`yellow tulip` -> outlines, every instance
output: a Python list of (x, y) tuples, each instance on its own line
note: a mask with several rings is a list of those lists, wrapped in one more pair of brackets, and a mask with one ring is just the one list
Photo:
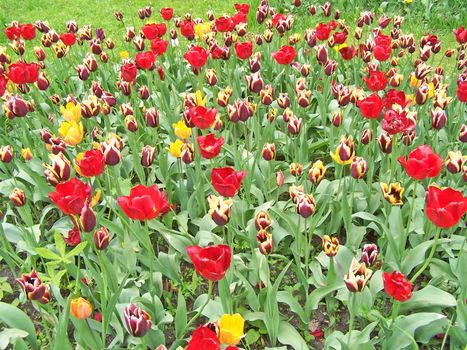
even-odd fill
[(123, 61), (123, 59), (127, 59), (129, 58), (129, 54), (128, 52), (124, 50), (125, 51), (121, 51), (120, 53), (120, 57)]
[(233, 346), (239, 343), (243, 336), (244, 330), (244, 320), (241, 315), (237, 313), (232, 315), (228, 314), (224, 314), (221, 318), (219, 322), (219, 326), (220, 332), (219, 338), (220, 342), (224, 344)]
[(188, 139), (191, 135), (191, 128), (187, 127), (183, 119), (172, 125), (174, 129), (175, 134), (178, 138), (183, 139)]
[(168, 149), (171, 155), (177, 158), (180, 158), (181, 156), (181, 152), (184, 142), (178, 139), (176, 141), (170, 144)]
[(80, 122), (78, 123), (74, 121), (70, 122), (63, 122), (58, 131), (60, 135), (63, 139), (66, 144), (69, 145), (74, 146), (78, 144), (82, 141), (84, 130), (83, 124)]
[(211, 24), (209, 23), (199, 23), (194, 26), (195, 34), (196, 39), (203, 38), (203, 36), (211, 31)]
[(196, 105), (198, 106), (202, 106), (204, 107), (206, 103), (207, 96), (203, 96), (202, 92), (199, 90), (197, 90), (195, 94), (196, 100)]
[(75, 105), (73, 102), (67, 102), (66, 107), (60, 106), (60, 111), (64, 118), (67, 122), (79, 122), (81, 115), (81, 107), (79, 103)]

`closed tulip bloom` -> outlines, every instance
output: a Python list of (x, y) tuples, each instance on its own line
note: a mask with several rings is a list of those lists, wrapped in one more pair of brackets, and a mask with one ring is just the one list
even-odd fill
[(209, 209), (208, 213), (212, 219), (217, 225), (222, 226), (226, 225), (230, 220), (230, 216), (231, 208), (233, 203), (231, 199), (224, 199), (223, 197), (219, 197), (212, 195), (208, 196)]
[(22, 190), (18, 188), (14, 188), (13, 192), (10, 194), (9, 198), (12, 203), (17, 207), (21, 207), (25, 205), (26, 201), (26, 196), (23, 190)]
[(232, 252), (230, 247), (225, 245), (218, 245), (216, 246), (211, 246), (204, 248), (197, 246), (190, 246), (186, 248), (187, 253), (190, 259), (193, 263), (196, 270), (200, 275), (209, 280), (215, 282), (221, 280), (225, 275), (230, 266)]
[(157, 185), (146, 187), (141, 184), (131, 188), (129, 196), (121, 196), (116, 199), (120, 207), (130, 219), (139, 220), (151, 220), (160, 215), (163, 215), (169, 211), (170, 207), (167, 198), (167, 193), (160, 191)]
[(276, 184), (279, 188), (280, 187), (284, 184), (284, 175), (282, 171), (278, 171), (277, 173), (276, 171)]
[(453, 189), (448, 187), (446, 188), (440, 188), (435, 185), (428, 186), (428, 191), (426, 199), (425, 213), (432, 223), (439, 227), (447, 229), (456, 225), (461, 219), (467, 211), (467, 197), (463, 196), (462, 192)]
[(61, 153), (48, 155), (51, 161), (51, 164), (42, 164), (45, 168), (44, 175), (46, 176), (47, 180), (51, 185), (55, 186), (59, 183), (63, 181), (67, 181), (69, 179), (71, 171), (71, 165), (70, 163), (63, 153), (59, 152)]
[(100, 149), (92, 149), (94, 150), (89, 150), (83, 153), (79, 153), (74, 161), (75, 169), (77, 173), (84, 177), (92, 177), (97, 176), (103, 173), (105, 168), (105, 159), (104, 155)]
[(140, 162), (142, 166), (146, 167), (150, 167), (153, 163), (155, 156), (156, 152), (156, 148), (148, 145), (147, 145), (142, 148), (141, 156), (141, 160)]
[(303, 217), (306, 218), (310, 216), (315, 212), (316, 208), (316, 204), (314, 198), (312, 194), (308, 194), (302, 193), (301, 194), (297, 196), (296, 206), (296, 210), (298, 214), (299, 214)]
[(297, 162), (294, 162), (289, 165), (289, 170), (292, 176), (298, 177), (302, 174), (303, 168), (302, 164), (301, 164)]
[(234, 46), (237, 57), (243, 60), (247, 59), (248, 58), (252, 55), (253, 45), (253, 43), (251, 42), (245, 42), (241, 43), (235, 43), (235, 46)]
[(110, 234), (107, 228), (103, 226), (94, 232), (93, 239), (95, 245), (98, 250), (103, 250), (109, 245), (110, 239)]
[(260, 229), (262, 230), (259, 230), (256, 236), (256, 239), (258, 243), (258, 248), (261, 254), (266, 255), (268, 255), (272, 253), (274, 248), (274, 242), (271, 234), (264, 229)]
[(404, 193), (404, 188), (401, 187), (399, 182), (389, 184), (381, 182), (380, 185), (384, 199), (390, 203), (392, 205), (400, 206), (403, 205), (402, 197), (403, 191)]
[(243, 337), (244, 329), (244, 320), (241, 315), (237, 313), (232, 315), (228, 314), (224, 314), (221, 318), (219, 322), (219, 327), (220, 331), (219, 335), (219, 339), (222, 344), (231, 345), (231, 346), (235, 345), (239, 343)]
[(188, 139), (191, 135), (191, 130), (182, 119), (176, 123), (172, 124), (173, 129), (176, 136), (182, 139)]
[(398, 157), (398, 160), (404, 168), (409, 176), (417, 180), (422, 180), (428, 178), (432, 178), (437, 177), (442, 167), (443, 160), (440, 156), (433, 152), (433, 150), (427, 145), (421, 145), (409, 154), (407, 160), (402, 156)]
[(70, 313), (76, 318), (84, 320), (90, 317), (92, 313), (92, 307), (91, 303), (87, 300), (81, 297), (79, 297), (79, 298), (71, 300), (70, 307)]
[(125, 307), (124, 312), (124, 317), (127, 328), (130, 334), (135, 337), (142, 337), (150, 330), (152, 323), (150, 315), (139, 307), (134, 304), (130, 304)]
[(64, 108), (64, 106), (60, 106), (60, 111), (65, 121), (70, 122), (79, 122), (81, 115), (81, 108), (80, 104), (76, 104), (72, 102), (68, 102)]
[(227, 197), (233, 197), (237, 194), (239, 190), (244, 177), (246, 175), (246, 171), (236, 172), (233, 168), (229, 167), (225, 167), (223, 168), (216, 168), (212, 169), (211, 174), (211, 181), (214, 188), (220, 195)]
[(324, 235), (322, 239), (322, 247), (323, 251), (328, 257), (332, 257), (336, 255), (339, 249), (339, 242), (337, 238), (338, 237), (331, 237), (328, 235)]
[(366, 118), (372, 119), (376, 119), (380, 116), (384, 106), (383, 101), (379, 95), (375, 94), (373, 94), (362, 100), (359, 100), (357, 104), (360, 109), (362, 115)]
[(260, 210), (255, 216), (255, 226), (258, 231), (261, 230), (268, 230), (271, 226), (272, 222), (270, 216), (268, 212), (264, 210)]
[(378, 257), (378, 248), (376, 244), (366, 244), (364, 247), (363, 251), (360, 258), (360, 262), (361, 262), (365, 263), (367, 267), (374, 265)]
[(48, 289), (46, 285), (44, 285), (34, 269), (28, 274), (22, 274), (22, 277), (15, 280), (20, 284), (20, 285), (28, 300), (41, 300)]
[(194, 125), (200, 129), (206, 129), (210, 127), (213, 123), (216, 117), (217, 113), (217, 108), (212, 108), (208, 109), (202, 106), (196, 106), (194, 107), (190, 107), (188, 112), (190, 120)]
[(31, 151), (30, 148), (24, 148), (22, 149), (21, 150), (21, 155), (24, 160), (28, 161), (32, 160), (33, 156)]
[(206, 64), (208, 57), (208, 53), (204, 48), (197, 46), (192, 46), (184, 55), (184, 57), (190, 64), (193, 68), (201, 68)]
[(265, 143), (262, 150), (262, 156), (264, 160), (269, 161), (275, 159), (276, 155), (276, 148), (274, 143)]
[(462, 172), (463, 164), (467, 164), (467, 156), (463, 156), (461, 151), (455, 151), (457, 152), (449, 151), (445, 163), (446, 168), (450, 173), (454, 174), (459, 173), (461, 170)]
[(331, 153), (331, 158), (339, 164), (344, 165), (351, 164), (355, 155), (355, 151), (354, 146), (353, 139), (350, 135), (349, 137), (344, 136), (341, 138), (341, 142), (340, 144), (336, 149), (335, 153)]
[(369, 281), (373, 274), (372, 270), (368, 269), (364, 263), (360, 263), (354, 258), (353, 258), (349, 271), (344, 277), (344, 281), (347, 287), (350, 292), (361, 292)]
[(367, 163), (365, 159), (361, 157), (355, 157), (352, 162), (350, 171), (353, 178), (358, 179), (364, 178), (367, 172), (368, 168), (368, 167)]
[(383, 278), (384, 288), (386, 292), (396, 300), (402, 302), (409, 300), (412, 296), (412, 285), (401, 272), (395, 271), (389, 273), (387, 272), (383, 272)]
[(388, 154), (392, 152), (392, 150), (393, 136), (389, 134), (383, 133), (377, 139), (377, 141), (382, 152)]

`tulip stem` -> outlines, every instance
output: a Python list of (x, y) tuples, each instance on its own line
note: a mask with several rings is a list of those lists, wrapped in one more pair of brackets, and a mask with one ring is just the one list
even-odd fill
[(399, 308), (401, 303), (396, 300), (394, 300), (392, 307), (392, 311), (391, 316), (392, 322), (393, 324), (398, 315)]
[(348, 309), (350, 314), (349, 327), (347, 343), (347, 347), (350, 348), (351, 337), (351, 333), (353, 329), (354, 319), (354, 310), (355, 298), (355, 294), (356, 293), (350, 292)]
[(431, 261), (433, 257), (436, 250), (441, 230), (441, 228), (437, 228), (437, 229), (432, 247), (429, 255), (425, 262), (422, 266), (415, 274), (411, 279), (410, 282), (413, 283), (424, 271), (427, 268)]

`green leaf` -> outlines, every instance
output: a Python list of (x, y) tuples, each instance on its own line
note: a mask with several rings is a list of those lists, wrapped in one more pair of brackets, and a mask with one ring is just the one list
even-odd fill
[(456, 306), (456, 300), (454, 296), (432, 285), (427, 285), (426, 287), (416, 292), (414, 292), (412, 298), (405, 302), (401, 304), (400, 309), (401, 313), (412, 312), (418, 310), (423, 310), (440, 311), (439, 309), (447, 307), (452, 307)]
[(70, 258), (74, 256), (78, 255), (84, 250), (87, 245), (88, 242), (87, 241), (79, 243), (76, 247), (75, 247), (68, 253), (67, 253), (65, 257), (68, 258)]
[(55, 243), (57, 250), (62, 257), (65, 256), (66, 249), (66, 245), (62, 236), (59, 232), (55, 232), (54, 237)]
[(289, 322), (281, 321), (279, 329), (278, 338), (279, 342), (286, 345), (290, 345), (293, 349), (298, 350), (307, 350), (308, 347), (305, 341), (302, 337), (293, 326), (288, 323)]
[(14, 328), (6, 328), (0, 332), (0, 349), (3, 350), (7, 348), (10, 343), (14, 344), (17, 338), (24, 338), (28, 336), (28, 332), (25, 331), (20, 329)]
[(33, 349), (39, 349), (36, 336), (36, 332), (33, 324), (31, 320), (24, 312), (17, 308), (9, 304), (4, 303), (0, 301), (0, 321), (1, 321), (11, 328), (16, 328), (24, 331), (28, 333), (28, 336), (26, 337)]
[(39, 247), (35, 249), (38, 255), (47, 260), (53, 260), (60, 261), (63, 259), (59, 255), (53, 252), (47, 248), (41, 247)]
[(185, 329), (187, 325), (187, 313), (186, 302), (182, 292), (180, 291), (178, 295), (178, 299), (176, 312), (175, 317), (175, 326), (176, 334), (177, 338), (179, 338), (181, 334)]

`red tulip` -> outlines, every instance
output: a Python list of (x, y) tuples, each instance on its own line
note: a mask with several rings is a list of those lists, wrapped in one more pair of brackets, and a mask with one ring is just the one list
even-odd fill
[(210, 127), (213, 123), (216, 117), (217, 113), (217, 109), (215, 108), (206, 109), (205, 107), (201, 106), (197, 106), (193, 107), (190, 107), (188, 113), (189, 118), (192, 124), (201, 129), (206, 129)]
[(161, 8), (160, 11), (160, 13), (164, 20), (169, 21), (173, 16), (173, 9), (171, 8)]
[(252, 55), (253, 46), (253, 42), (249, 42), (237, 43), (239, 42), (235, 43), (235, 51), (237, 55), (237, 57), (243, 60), (247, 59), (248, 58)]
[(377, 71), (379, 70), (370, 70), (369, 77), (364, 77), (366, 84), (370, 90), (374, 91), (378, 91), (383, 90), (386, 88), (387, 84), (387, 80), (385, 72)]
[(4, 31), (5, 34), (9, 40), (12, 40), (19, 39), (19, 38), (21, 34), (20, 30), (18, 26), (10, 26), (12, 27), (7, 27)]
[(221, 280), (225, 275), (231, 263), (231, 257), (232, 253), (230, 247), (226, 245), (219, 245), (215, 246), (211, 246), (204, 248), (197, 246), (190, 246), (186, 248), (187, 253), (192, 261), (197, 272), (205, 278), (213, 282)]
[(214, 331), (209, 328), (205, 326), (201, 326), (194, 331), (186, 349), (187, 350), (221, 350), (220, 343), (217, 335)]
[(382, 123), (382, 129), (391, 135), (397, 134), (404, 131), (409, 130), (412, 126), (411, 121), (406, 117), (406, 113), (407, 112), (403, 111), (399, 113), (391, 109), (387, 109), (385, 113)]
[(318, 40), (326, 40), (328, 39), (330, 35), (331, 29), (328, 24), (323, 23), (319, 23), (316, 27), (316, 35)]
[(35, 63), (30, 63), (18, 62), (10, 65), (7, 75), (10, 80), (17, 84), (33, 83), (37, 81), (39, 73), (39, 65)]
[(223, 16), (216, 19), (215, 24), (217, 31), (221, 32), (230, 32), (234, 30), (235, 26), (235, 24), (232, 18), (231, 17), (227, 17)]
[(72, 32), (68, 32), (60, 35), (60, 39), (66, 46), (70, 46), (74, 45), (76, 41), (76, 37), (74, 33)]
[(212, 169), (211, 174), (211, 179), (214, 189), (221, 195), (227, 197), (234, 197), (238, 192), (240, 188), (243, 179), (247, 172), (245, 171), (236, 172), (233, 168), (229, 167), (225, 167), (223, 168), (216, 168)]
[(186, 20), (180, 24), (180, 31), (183, 36), (189, 40), (193, 40), (195, 36), (194, 23), (190, 21)]
[(247, 15), (248, 14), (250, 9), (250, 5), (248, 4), (240, 4), (236, 3), (235, 5), (234, 3), (234, 8), (238, 11), (243, 13)]
[(383, 62), (389, 59), (392, 53), (392, 49), (391, 46), (382, 46), (376, 45), (373, 49), (374, 56), (376, 60)]
[(160, 215), (163, 215), (169, 211), (170, 207), (167, 198), (167, 193), (161, 192), (156, 185), (146, 187), (141, 184), (131, 188), (129, 196), (122, 196), (118, 197), (117, 202), (121, 208), (130, 219), (139, 220), (151, 220)]
[(377, 94), (373, 94), (368, 96), (364, 99), (363, 100), (359, 100), (357, 104), (362, 114), (365, 118), (373, 119), (377, 119), (380, 116), (384, 106), (383, 105), (383, 101), (379, 95)]
[(434, 185), (428, 186), (428, 191), (426, 201), (425, 213), (432, 223), (439, 227), (446, 229), (456, 225), (462, 217), (467, 211), (467, 197), (464, 197), (462, 193), (451, 188), (446, 188), (442, 189)]
[(6, 86), (8, 82), (8, 79), (5, 74), (0, 74), (0, 96), (1, 98), (4, 94), (6, 90)]
[(33, 24), (23, 24), (19, 26), (19, 29), (21, 37), (25, 40), (31, 40), (35, 38), (36, 34), (36, 29)]
[(105, 158), (103, 152), (99, 149), (93, 149), (87, 151), (84, 153), (79, 153), (74, 162), (76, 171), (83, 177), (92, 177), (97, 176), (103, 173), (105, 166)]
[(386, 96), (384, 100), (384, 104), (387, 109), (393, 109), (393, 105), (396, 104), (402, 107), (403, 109), (407, 105), (409, 101), (406, 98), (406, 94), (402, 91), (398, 91), (394, 89), (390, 89), (392, 90), (387, 91)]
[(347, 46), (340, 49), (339, 52), (344, 60), (348, 61), (352, 59), (357, 54), (357, 50), (353, 45), (351, 46)]
[(184, 55), (184, 57), (190, 64), (193, 68), (201, 68), (206, 64), (209, 53), (203, 48), (199, 46), (192, 46)]
[(215, 134), (211, 133), (205, 136), (197, 136), (197, 142), (200, 149), (201, 156), (206, 159), (211, 159), (215, 157), (219, 154), (222, 147), (224, 143), (224, 137), (215, 138)]
[(467, 102), (467, 81), (463, 81), (465, 82), (460, 82), (456, 91), (456, 94), (459, 101), (465, 103)]
[(423, 179), (436, 177), (439, 173), (441, 169), (443, 163), (443, 159), (438, 155), (427, 145), (421, 145), (409, 154), (407, 161), (403, 156), (399, 156), (398, 160), (404, 168), (409, 176), (417, 180), (423, 180)]
[(454, 34), (456, 38), (456, 41), (460, 44), (467, 42), (467, 29), (464, 28), (464, 26), (460, 26), (460, 27), (454, 30), (453, 31)]
[(282, 46), (279, 50), (273, 53), (272, 52), (272, 56), (279, 64), (286, 65), (290, 64), (294, 61), (296, 54), (296, 52), (294, 48), (290, 46)]
[(64, 214), (71, 215), (79, 215), (84, 206), (87, 200), (90, 203), (92, 195), (92, 189), (90, 185), (83, 182), (76, 178), (72, 178), (71, 180), (57, 184), (55, 191), (49, 194), (49, 198), (57, 205)]
[(151, 51), (147, 51), (145, 52), (136, 54), (135, 59), (136, 64), (139, 69), (153, 69), (156, 58), (156, 55)]
[(412, 296), (412, 285), (401, 272), (394, 271), (390, 273), (383, 272), (383, 278), (384, 288), (386, 292), (396, 300), (402, 302), (409, 300)]
[(38, 276), (34, 269), (28, 274), (22, 274), (21, 278), (16, 279), (17, 283), (18, 282), (29, 300), (41, 300), (48, 289), (48, 287), (42, 283), (41, 279)]
[(155, 39), (156, 37), (160, 37), (164, 36), (167, 30), (165, 23), (159, 23), (161, 24), (153, 23), (151, 24), (146, 24), (142, 27), (142, 31), (146, 39), (151, 40)]
[(159, 56), (163, 55), (166, 51), (168, 46), (168, 41), (158, 38), (154, 38), (156, 39), (151, 40), (151, 51), (158, 56)]
[(131, 82), (135, 81), (137, 74), (137, 68), (135, 64), (133, 63), (127, 63), (120, 68), (120, 73), (121, 79), (122, 79), (127, 82)]

